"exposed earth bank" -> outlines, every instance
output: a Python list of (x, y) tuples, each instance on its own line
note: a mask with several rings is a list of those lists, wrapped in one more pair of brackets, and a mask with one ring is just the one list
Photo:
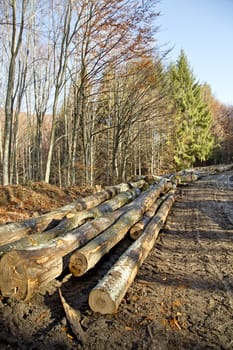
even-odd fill
[[(50, 349), (89, 349), (93, 350), (132, 349), (173, 349), (233, 349), (233, 175), (233, 170), (221, 174), (206, 176), (194, 183), (184, 186), (179, 186), (176, 191), (176, 201), (170, 213), (164, 228), (160, 233), (156, 244), (141, 268), (135, 280), (124, 297), (116, 315), (101, 315), (92, 312), (88, 305), (88, 296), (90, 291), (123, 251), (131, 243), (128, 237), (109, 253), (96, 267), (80, 278), (75, 278), (67, 273), (40, 290), (29, 302), (16, 301), (10, 298), (0, 298), (0, 349)], [(58, 293), (59, 287), (68, 304), (80, 312), (80, 323), (85, 336), (84, 344), (77, 340), (68, 323)], [(33, 206), (25, 208), (25, 202), (22, 198), (14, 204), (15, 212), (20, 213), (23, 218), (33, 214)], [(66, 193), (63, 197), (59, 191), (53, 197), (54, 207), (62, 205), (76, 196), (78, 192)], [(6, 202), (1, 210), (2, 220), (8, 221), (12, 219), (6, 212), (13, 211), (9, 197), (4, 197)], [(35, 211), (42, 213), (41, 208), (37, 201)], [(42, 192), (41, 204), (46, 192)], [(48, 207), (52, 204), (46, 202)]]

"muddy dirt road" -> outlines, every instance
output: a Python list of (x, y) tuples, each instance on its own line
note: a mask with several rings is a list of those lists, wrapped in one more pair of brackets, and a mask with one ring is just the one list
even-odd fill
[[(37, 295), (28, 303), (0, 298), (0, 349), (71, 349), (94, 349), (98, 350), (123, 349), (173, 349), (233, 349), (233, 170), (222, 174), (207, 176), (194, 183), (177, 188), (176, 200), (165, 226), (160, 234), (156, 245), (140, 269), (136, 278), (123, 300), (116, 315), (102, 315), (94, 313), (88, 308), (88, 295), (90, 291), (131, 241), (128, 237), (120, 244), (93, 269), (81, 278), (75, 278), (68, 274), (54, 281), (46, 288), (39, 290)], [(85, 335), (85, 341), (83, 345), (75, 338), (66, 319), (58, 294), (58, 287), (68, 303), (80, 312), (80, 322)]]

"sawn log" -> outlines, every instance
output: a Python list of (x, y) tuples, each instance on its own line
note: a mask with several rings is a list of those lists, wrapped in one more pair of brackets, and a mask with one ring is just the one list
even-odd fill
[(162, 203), (168, 198), (169, 194), (170, 193), (167, 193), (155, 201), (149, 209), (148, 212), (147, 210), (141, 220), (136, 223), (136, 224), (132, 226), (129, 232), (130, 233), (130, 237), (134, 240), (138, 239), (143, 232), (146, 226), (154, 216), (156, 212)]
[(171, 193), (161, 206), (157, 213), (146, 227), (144, 232), (126, 251), (118, 260), (104, 277), (90, 293), (89, 298), (89, 306), (94, 312), (98, 312), (102, 314), (111, 314), (116, 313), (119, 305), (121, 301), (135, 277), (141, 265), (146, 258), (153, 247), (157, 238), (158, 234), (166, 219), (170, 209), (174, 202), (175, 198), (174, 193)]
[(171, 190), (176, 188), (176, 184), (170, 181), (169, 181), (165, 189), (165, 193), (166, 192), (161, 198), (158, 198), (144, 214), (144, 215), (141, 220), (139, 220), (136, 224), (132, 226), (129, 232), (132, 239), (135, 240), (141, 235), (144, 229), (151, 219), (155, 214), (158, 209), (163, 202), (165, 200), (166, 200)]
[(122, 184), (115, 186), (111, 186), (100, 192), (98, 192), (90, 196), (83, 198), (81, 198), (69, 204), (51, 212), (37, 217), (35, 218), (31, 218), (18, 222), (11, 223), (0, 226), (0, 246), (10, 243), (19, 239), (27, 235), (44, 231), (49, 225), (53, 220), (60, 220), (64, 218), (67, 213), (74, 211), (79, 211), (92, 208), (109, 199), (116, 195), (118, 193), (129, 189), (135, 187), (142, 188), (146, 181), (141, 180), (133, 183), (126, 184)]
[(112, 212), (118, 209), (127, 203), (135, 199), (140, 193), (140, 188), (133, 188), (125, 192), (122, 192), (118, 194), (111, 199), (95, 207), (88, 210), (81, 211), (75, 214), (72, 214), (72, 216), (64, 219), (56, 226), (52, 229), (41, 233), (36, 233), (32, 235), (29, 235), (18, 240), (7, 244), (0, 247), (0, 257), (9, 251), (18, 249), (20, 250), (38, 246), (42, 244), (48, 244), (53, 239), (59, 236), (62, 236), (68, 232), (83, 224), (86, 219), (93, 219), (105, 214), (109, 212)]
[(80, 276), (87, 272), (90, 269), (95, 266), (98, 261), (113, 247), (121, 240), (123, 239), (129, 229), (137, 222), (141, 219), (145, 211), (147, 211), (155, 200), (155, 199), (159, 197), (160, 193), (164, 191), (167, 185), (167, 181), (164, 178), (159, 184), (151, 187), (140, 196), (133, 202), (133, 206), (128, 209), (115, 223), (101, 234), (81, 248), (72, 254), (70, 258), (69, 268), (74, 276)]
[(125, 208), (121, 208), (111, 213), (110, 213), (86, 223), (80, 227), (67, 234), (63, 237), (58, 237), (48, 244), (36, 248), (32, 248), (25, 250), (13, 250), (3, 255), (2, 259), (0, 261), (0, 288), (2, 295), (7, 297), (12, 296), (19, 300), (28, 300), (35, 294), (39, 287), (46, 284), (61, 274), (68, 265), (68, 260), (64, 258), (65, 256), (86, 243), (115, 222), (124, 212)]

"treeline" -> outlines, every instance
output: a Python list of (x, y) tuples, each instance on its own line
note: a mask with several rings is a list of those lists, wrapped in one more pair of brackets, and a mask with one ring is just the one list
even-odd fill
[(176, 62), (166, 67), (162, 61), (166, 53), (156, 48), (156, 19), (159, 15), (159, 4), (153, 0), (138, 1), (134, 0), (71, 0), (12, 0), (8, 1), (0, 0), (0, 56), (1, 64), (0, 97), (2, 106), (0, 120), (0, 180), (4, 185), (42, 180), (63, 186), (100, 183), (111, 184), (123, 181), (130, 177), (165, 172), (206, 162), (232, 162), (232, 108), (222, 105), (214, 99), (208, 86), (199, 84), (190, 67), (184, 52), (181, 52)]

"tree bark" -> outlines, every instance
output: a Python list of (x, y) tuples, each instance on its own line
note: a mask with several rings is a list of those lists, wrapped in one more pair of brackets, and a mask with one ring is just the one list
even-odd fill
[(141, 265), (146, 258), (153, 247), (157, 238), (159, 232), (165, 222), (169, 211), (175, 200), (174, 193), (172, 193), (162, 205), (157, 214), (151, 221), (146, 228), (144, 232), (126, 251), (118, 260), (104, 277), (91, 292), (89, 296), (89, 306), (94, 311), (103, 314), (111, 314), (116, 313), (119, 305), (121, 301), (135, 277)]
[(74, 202), (67, 205), (51, 212), (40, 216), (35, 218), (30, 218), (25, 220), (21, 222), (12, 223), (0, 226), (0, 246), (16, 241), (25, 236), (30, 234), (35, 233), (41, 232), (47, 228), (50, 223), (54, 220), (60, 220), (68, 213), (72, 211), (79, 211), (91, 208), (95, 206), (116, 195), (121, 190), (119, 186), (114, 186), (102, 191), (87, 197), (79, 199)]
[(12, 129), (13, 115), (13, 108), (14, 100), (13, 96), (14, 92), (15, 72), (16, 66), (16, 61), (22, 42), (22, 37), (23, 35), (26, 6), (27, 4), (25, 0), (22, 1), (21, 6), (21, 16), (19, 26), (19, 32), (17, 37), (17, 17), (16, 2), (17, 1), (13, 0), (10, 6), (12, 10), (12, 27), (10, 49), (10, 60), (8, 72), (7, 87), (6, 91), (5, 108), (4, 138), (3, 157), (3, 185), (8, 185), (9, 183), (10, 157)]
[[(68, 56), (69, 46), (71, 41), (70, 40), (71, 36), (75, 34), (71, 32), (72, 10), (71, 2), (69, 0), (66, 5), (65, 11), (64, 20), (62, 24), (62, 30), (61, 45), (59, 48), (59, 58), (57, 64), (58, 68), (54, 82), (54, 97), (52, 111), (52, 124), (50, 134), (48, 154), (47, 159), (45, 173), (45, 182), (49, 182), (50, 178), (51, 166), (54, 147), (55, 141), (55, 136), (57, 120), (57, 110), (58, 106), (59, 98), (63, 84), (64, 84), (65, 74), (67, 67)], [(56, 47), (56, 43), (54, 43), (54, 47)]]
[(86, 219), (93, 219), (99, 217), (104, 214), (112, 212), (118, 209), (134, 199), (139, 195), (140, 191), (137, 187), (126, 192), (123, 192), (117, 195), (112, 199), (106, 201), (102, 204), (89, 210), (82, 211), (76, 214), (67, 214), (68, 218), (63, 219), (59, 224), (50, 230), (40, 233), (24, 237), (14, 242), (4, 245), (0, 247), (0, 257), (4, 254), (11, 250), (20, 249), (25, 249), (38, 246), (42, 244), (48, 244), (53, 239), (59, 236), (61, 237), (70, 231), (76, 228), (84, 223)]
[(104, 230), (111, 226), (127, 209), (129, 205), (127, 206), (87, 223), (69, 233), (63, 237), (59, 237), (53, 241), (46, 245), (24, 250), (13, 250), (5, 254), (0, 261), (0, 288), (3, 296), (12, 296), (19, 300), (29, 300), (36, 292), (39, 287), (49, 282), (60, 275), (63, 270), (68, 266), (68, 260), (63, 258), (65, 256), (86, 243), (95, 237)]
[(140, 237), (143, 232), (143, 231), (147, 225), (154, 216), (156, 212), (163, 202), (168, 198), (169, 194), (170, 193), (167, 193), (153, 203), (151, 207), (150, 207), (148, 211), (146, 211), (142, 219), (133, 226), (130, 230), (130, 237), (134, 240), (138, 239)]
[(102, 256), (109, 252), (112, 247), (116, 245), (119, 241), (123, 239), (129, 229), (137, 222), (141, 219), (145, 211), (147, 211), (152, 204), (155, 200), (165, 189), (167, 185), (166, 180), (162, 180), (159, 184), (151, 187), (146, 191), (138, 198), (134, 201), (132, 206), (119, 218), (117, 222), (104, 232), (100, 235), (94, 239), (82, 248), (77, 251), (71, 256), (69, 266), (71, 273), (76, 276), (80, 276), (87, 272), (90, 269), (95, 266)]

